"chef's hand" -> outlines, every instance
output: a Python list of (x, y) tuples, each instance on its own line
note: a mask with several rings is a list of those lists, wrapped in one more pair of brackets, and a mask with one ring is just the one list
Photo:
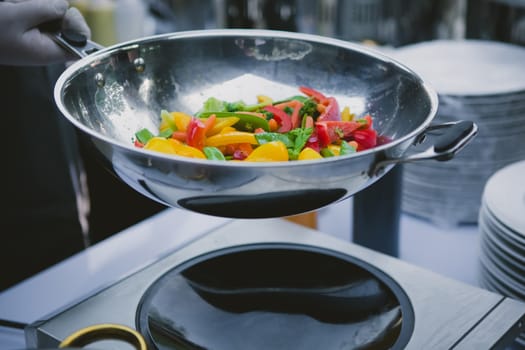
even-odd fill
[(42, 65), (63, 62), (73, 58), (70, 53), (62, 48), (46, 33), (40, 30), (39, 26), (44, 23), (55, 20), (61, 21), (63, 29), (69, 29), (82, 34), (90, 38), (90, 30), (83, 17), (76, 8), (70, 8), (67, 0), (12, 0), (4, 1), (0, 0), (0, 35), (0, 64), (7, 65)]

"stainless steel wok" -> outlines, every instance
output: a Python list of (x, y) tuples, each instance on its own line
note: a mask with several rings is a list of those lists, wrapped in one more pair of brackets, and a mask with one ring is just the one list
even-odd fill
[[(430, 127), (438, 106), (437, 95), (431, 87), (410, 70), (386, 56), (356, 44), (319, 36), (274, 31), (225, 29), (184, 32), (149, 37), (98, 50), (88, 41), (87, 46), (58, 38), (67, 47), (82, 57), (65, 71), (56, 83), (55, 99), (59, 109), (104, 157), (114, 172), (127, 184), (144, 195), (167, 205), (211, 215), (238, 218), (259, 218), (287, 216), (314, 210), (344, 199), (370, 185), (398, 163), (422, 159), (448, 160), (475, 135), (477, 128), (470, 121)], [(277, 99), (297, 95), (299, 85), (307, 85), (337, 98), (341, 106), (348, 105), (356, 115), (371, 113), (378, 134), (392, 139), (389, 143), (352, 155), (312, 161), (253, 163), (207, 161), (154, 153), (134, 147), (132, 140), (135, 132), (145, 127), (155, 131), (160, 124), (160, 110), (196, 112), (207, 98), (212, 96), (226, 100), (255, 101), (256, 94), (265, 94)], [(425, 151), (414, 153), (412, 145), (420, 142), (435, 129), (446, 131), (443, 136), (432, 139)]]

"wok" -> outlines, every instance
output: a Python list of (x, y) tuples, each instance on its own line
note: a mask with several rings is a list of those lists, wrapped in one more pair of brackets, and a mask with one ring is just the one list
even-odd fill
[[(278, 31), (224, 29), (182, 32), (158, 35), (103, 48), (89, 41), (72, 39), (62, 34), (57, 36), (57, 41), (82, 58), (66, 69), (56, 83), (54, 94), (56, 104), (63, 115), (76, 126), (119, 178), (140, 193), (163, 204), (210, 215), (237, 218), (263, 218), (287, 216), (315, 210), (346, 198), (372, 184), (398, 163), (424, 159), (448, 160), (476, 134), (477, 126), (470, 122), (451, 123), (435, 126), (430, 125), (438, 106), (437, 93), (413, 72), (391, 58), (357, 44), (319, 36)], [(195, 113), (210, 96), (226, 100), (252, 102), (257, 94), (265, 94), (277, 99), (297, 95), (299, 85), (309, 86), (338, 99), (340, 106), (348, 106), (355, 115), (371, 114), (378, 134), (391, 141), (372, 149), (350, 155), (309, 161), (248, 163), (200, 160), (156, 153), (134, 147), (132, 140), (135, 132), (145, 127), (157, 131), (162, 109)], [(424, 151), (410, 152), (427, 136), (436, 131), (443, 135), (427, 138), (428, 147)]]

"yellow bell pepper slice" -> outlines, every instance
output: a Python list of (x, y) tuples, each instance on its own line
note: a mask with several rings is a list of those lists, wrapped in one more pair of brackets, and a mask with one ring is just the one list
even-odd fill
[(144, 149), (145, 149), (162, 153), (171, 154), (176, 154), (176, 153), (173, 147), (173, 142), (170, 142), (170, 140), (165, 138), (157, 137), (153, 137), (144, 145)]
[(229, 126), (228, 127), (224, 127), (219, 133), (220, 134), (225, 134), (238, 131), (238, 130), (233, 127)]
[(338, 145), (331, 144), (326, 147), (332, 152), (334, 156), (339, 156), (340, 154), (341, 147)]
[(306, 147), (300, 152), (298, 156), (298, 160), (310, 160), (323, 158), (320, 153), (309, 147)]
[(191, 116), (185, 113), (181, 112), (172, 112), (173, 119), (178, 131), (186, 131), (187, 127), (190, 122), (192, 118)]
[(172, 114), (165, 110), (162, 110), (160, 115), (161, 117), (161, 122), (159, 126), (159, 131), (162, 132), (168, 129), (172, 129), (174, 132), (177, 128)]
[[(223, 118), (217, 118), (213, 126), (207, 131), (206, 136), (208, 137), (221, 133), (224, 128), (230, 127), (235, 124), (241, 119), (237, 117), (225, 117)], [(201, 118), (204, 122), (207, 118)]]
[(180, 143), (174, 143), (173, 146), (174, 149), (176, 154), (181, 156), (193, 158), (197, 158), (206, 159), (206, 157), (204, 153), (200, 150), (194, 147), (187, 145), (183, 144), (179, 142)]
[(194, 158), (206, 158), (203, 152), (198, 149), (181, 143), (181, 142), (174, 139), (167, 139), (159, 137), (154, 137), (148, 141), (144, 147), (145, 149), (162, 153), (182, 156)]
[(206, 141), (206, 145), (215, 147), (229, 145), (227, 144), (248, 143), (257, 145), (258, 143), (253, 133), (248, 132), (234, 131), (225, 133), (221, 133), (207, 138)]
[(355, 114), (354, 114), (350, 112), (350, 108), (347, 106), (345, 107), (344, 107), (341, 113), (341, 119), (344, 121), (350, 121), (354, 120)]
[(245, 161), (257, 162), (284, 161), (288, 161), (289, 157), (288, 152), (286, 146), (283, 142), (279, 141), (273, 141), (262, 145), (258, 147), (253, 151), (248, 156)]
[(258, 95), (256, 96), (258, 103), (266, 103), (271, 104), (273, 101), (273, 99), (268, 96), (264, 95)]

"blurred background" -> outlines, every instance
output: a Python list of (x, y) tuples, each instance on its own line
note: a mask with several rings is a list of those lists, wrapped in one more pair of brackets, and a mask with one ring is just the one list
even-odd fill
[[(105, 45), (109, 45), (143, 36), (183, 30), (221, 28), (263, 28), (294, 31), (324, 35), (355, 41), (369, 41), (382, 45), (398, 46), (434, 38), (453, 38), (464, 37), (466, 30), (467, 8), (474, 7), (469, 5), (466, 0), (401, 0), (218, 0), (72, 0), (72, 5), (80, 9), (85, 16), (93, 31), (93, 40)], [(488, 7), (493, 6), (496, 1), (470, 1), (476, 4), (475, 13), (467, 17), (471, 22), (483, 21), (488, 13), (494, 13)], [(472, 35), (503, 35), (475, 23), (470, 31)], [(502, 15), (518, 20), (515, 11), (510, 9), (513, 5), (502, 2), (498, 6), (507, 8), (507, 14), (502, 10)]]
[(525, 44), (525, 1), (519, 0), (71, 0), (72, 5), (80, 9), (86, 17), (93, 31), (93, 39), (105, 46), (144, 36), (182, 30), (220, 28), (264, 28), (294, 31), (324, 35), (353, 41), (368, 42), (396, 47), (417, 42), (436, 39), (481, 38), (521, 44)]

